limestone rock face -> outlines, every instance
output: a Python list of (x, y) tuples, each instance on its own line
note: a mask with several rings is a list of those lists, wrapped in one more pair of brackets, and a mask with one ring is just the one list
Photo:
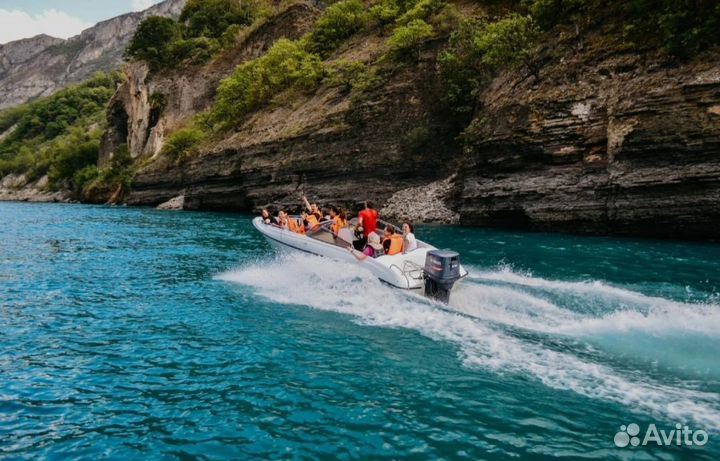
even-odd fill
[(117, 69), (122, 62), (122, 55), (138, 25), (145, 17), (152, 15), (178, 17), (186, 0), (166, 0), (144, 11), (122, 15), (99, 23), (78, 35), (65, 40), (42, 35), (0, 45), (0, 109), (24, 103), (34, 98), (51, 94), (69, 84), (82, 82), (98, 71), (111, 71)]
[(182, 194), (169, 200), (157, 206), (156, 209), (161, 210), (178, 211), (184, 209), (184, 204), (185, 198)]
[(448, 202), (452, 191), (455, 175), (446, 179), (418, 186), (400, 190), (391, 196), (380, 211), (380, 215), (386, 219), (398, 223), (406, 221), (415, 223), (424, 222), (451, 224), (458, 224), (460, 215), (451, 209)]
[(71, 200), (69, 192), (64, 191), (48, 191), (48, 176), (46, 175), (34, 181), (29, 181), (24, 175), (10, 174), (0, 179), (0, 201), (16, 201), (39, 202), (68, 202)]
[[(537, 79), (516, 70), (500, 74), (481, 92), (472, 120), (459, 141), (457, 122), (442, 105), (442, 83), (438, 81), (435, 61), (441, 43), (428, 44), (416, 65), (401, 66), (383, 77), (382, 84), (356, 97), (324, 84), (310, 93), (281, 94), (263, 108), (248, 116), (237, 129), (204, 143), (200, 153), (179, 163), (159, 155), (166, 136), (212, 104), (216, 85), (241, 62), (260, 55), (279, 37), (297, 38), (307, 31), (318, 12), (312, 5), (296, 4), (239, 42), (236, 47), (206, 65), (149, 77), (143, 68), (130, 65), (128, 82), (120, 88), (109, 110), (110, 126), (103, 149), (106, 159), (120, 143), (127, 142), (132, 155), (155, 159), (136, 175), (127, 203), (154, 206), (183, 194), (185, 210), (250, 210), (271, 206), (297, 212), (302, 194), (322, 204), (337, 204), (353, 210), (368, 198), (392, 218), (540, 230), (711, 239), (720, 239), (720, 54), (711, 51), (689, 62), (673, 62), (661, 57), (613, 51), (554, 57), (543, 66)], [(383, 37), (368, 35), (350, 39), (331, 59), (363, 59), (373, 63), (382, 52)], [(148, 101), (159, 92), (168, 101), (163, 113), (154, 115)]]
[(475, 121), (474, 140), (467, 147), (458, 181), (459, 197), (458, 209), (463, 224), (601, 233), (709, 238), (720, 238), (720, 120), (715, 109), (720, 102), (720, 59), (713, 55), (681, 66), (644, 65), (637, 56), (620, 56), (601, 61), (597, 67), (582, 66), (572, 79), (561, 75), (561, 69), (553, 69), (538, 83), (498, 80), (483, 96), (483, 113)]
[[(240, 62), (262, 56), (279, 37), (296, 39), (309, 30), (318, 11), (308, 5), (300, 4), (290, 7), (284, 12), (261, 26), (233, 49), (204, 66), (189, 66), (148, 77), (148, 67), (142, 62), (130, 63), (125, 70), (127, 77), (110, 102), (108, 114), (109, 128), (103, 139), (99, 164), (104, 164), (120, 144), (127, 143), (130, 155), (134, 158), (144, 155), (152, 157), (160, 152), (167, 134), (186, 123), (196, 114), (210, 107), (213, 101), (217, 87), (222, 79), (228, 76)], [(162, 107), (153, 106), (151, 98), (163, 101)]]

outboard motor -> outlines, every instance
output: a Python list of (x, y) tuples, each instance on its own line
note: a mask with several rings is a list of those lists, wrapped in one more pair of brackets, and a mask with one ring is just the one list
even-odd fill
[(432, 250), (427, 252), (424, 270), (425, 286), (425, 295), (445, 303), (449, 302), (450, 291), (457, 280), (460, 279), (460, 270), (459, 255), (457, 252), (444, 250)]

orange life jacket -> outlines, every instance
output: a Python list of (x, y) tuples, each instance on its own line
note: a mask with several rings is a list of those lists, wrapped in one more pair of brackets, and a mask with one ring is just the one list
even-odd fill
[(390, 245), (388, 251), (384, 254), (389, 255), (393, 255), (397, 254), (402, 253), (403, 249), (403, 239), (401, 235), (397, 234), (393, 234), (388, 238), (384, 239), (383, 243), (388, 240), (390, 240)]
[(331, 231), (335, 234), (339, 234), (340, 230), (346, 227), (347, 223), (345, 219), (344, 221), (339, 215), (334, 218), (334, 222), (331, 227)]
[(288, 218), (288, 228), (290, 231), (295, 233), (304, 234), (305, 232), (304, 226), (298, 224), (298, 223), (295, 218)]
[(319, 222), (316, 216), (312, 214), (311, 214), (306, 217), (307, 221), (311, 230), (315, 228), (315, 227), (319, 225)]

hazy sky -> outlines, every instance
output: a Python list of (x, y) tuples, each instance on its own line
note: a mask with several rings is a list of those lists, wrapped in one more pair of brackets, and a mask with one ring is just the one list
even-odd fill
[(26, 37), (30, 37), (42, 33), (57, 37), (67, 38), (76, 34), (102, 20), (132, 11), (140, 11), (161, 0), (7, 0), (0, 0), (0, 44)]

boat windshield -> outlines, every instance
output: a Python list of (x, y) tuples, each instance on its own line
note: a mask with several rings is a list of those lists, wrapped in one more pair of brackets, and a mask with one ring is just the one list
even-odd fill
[(306, 233), (308, 237), (327, 243), (346, 248), (351, 246), (351, 243), (342, 238), (331, 231), (332, 221), (323, 221), (316, 228)]

